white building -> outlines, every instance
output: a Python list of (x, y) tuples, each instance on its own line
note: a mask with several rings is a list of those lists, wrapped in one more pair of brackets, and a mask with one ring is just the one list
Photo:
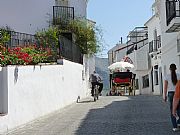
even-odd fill
[(136, 74), (135, 83), (136, 90), (139, 90), (139, 93), (142, 94), (150, 94), (149, 89), (149, 78), (150, 66), (150, 62), (148, 52), (149, 54), (148, 39), (148, 31), (147, 27), (136, 27), (135, 29), (130, 32), (128, 36), (129, 40), (128, 40), (127, 44), (131, 44), (131, 47), (128, 48), (127, 55), (132, 61), (134, 66), (135, 66), (132, 70), (133, 73)]
[[(65, 60), (63, 59), (63, 65), (57, 65), (15, 66), (11, 66), (3, 67), (0, 71), (0, 134), (6, 134), (8, 130), (21, 126), (25, 124), (38, 118), (58, 110), (77, 101), (77, 97), (85, 98), (90, 95), (89, 82), (89, 73), (95, 70), (95, 61), (94, 57), (86, 56), (85, 54), (83, 61), (83, 65)], [(74, 17), (86, 18), (86, 14), (87, 0), (67, 0), (69, 1), (61, 0), (56, 1), (48, 0), (37, 0), (39, 1), (32, 0), (28, 1), (20, 0), (1, 0), (0, 9), (0, 27), (8, 26), (15, 31), (26, 33), (34, 34), (38, 30), (47, 28), (52, 25), (53, 19), (53, 8), (56, 6), (64, 6), (74, 12), (69, 12), (74, 14)], [(58, 9), (56, 13), (58, 13)]]
[(151, 65), (150, 70), (151, 70), (149, 75), (150, 77), (150, 93), (154, 94), (158, 94), (158, 95), (163, 93), (163, 85), (162, 70), (162, 66), (161, 57), (162, 53), (161, 48), (161, 32), (160, 19), (158, 14), (157, 13), (155, 5), (153, 3), (153, 9), (155, 10), (155, 14), (144, 24), (148, 27), (148, 35), (149, 49), (149, 53)]
[(15, 31), (26, 33), (33, 34), (38, 30), (41, 30), (47, 28), (52, 25), (55, 15), (59, 14), (60, 8), (53, 16), (53, 11), (54, 6), (66, 6), (70, 8), (66, 9), (68, 8), (64, 9), (69, 12), (66, 15), (74, 14), (75, 17), (81, 17), (86, 18), (86, 14), (87, 2), (86, 0), (38, 0), (23, 1), (25, 0), (1, 0), (0, 9), (0, 27), (8, 26)]
[[(180, 70), (180, 17), (180, 1), (164, 0), (156, 0), (152, 6), (154, 11), (154, 15), (144, 24), (148, 29), (148, 39), (145, 43), (148, 45), (142, 46), (139, 43), (140, 39), (136, 38), (137, 39), (132, 39), (127, 42), (127, 45), (134, 44), (131, 48), (129, 48), (127, 52), (128, 56), (132, 60), (135, 67), (133, 72), (137, 74), (136, 80), (138, 79), (139, 89), (141, 94), (163, 94), (163, 76), (169, 73), (169, 67), (171, 63), (175, 63), (177, 66), (177, 72), (179, 72)], [(132, 36), (137, 36), (136, 31), (130, 32)], [(141, 47), (137, 46), (140, 45)]]
[(115, 62), (119, 61), (123, 60), (121, 59), (126, 55), (126, 51), (128, 50), (125, 49), (127, 45), (122, 43), (123, 44), (116, 44), (116, 46), (115, 46), (108, 51), (108, 59), (109, 65), (110, 65)]
[(179, 1), (165, 0), (167, 1), (161, 0), (156, 0), (155, 3), (156, 11), (159, 16), (160, 20), (162, 45), (162, 65), (163, 75), (167, 75), (165, 74), (169, 73), (169, 66), (171, 63), (175, 63), (176, 64), (178, 69), (177, 71), (180, 71), (179, 65), (180, 66), (179, 46), (180, 32), (179, 34), (180, 28), (180, 20), (179, 16), (180, 10), (179, 12), (180, 3)]

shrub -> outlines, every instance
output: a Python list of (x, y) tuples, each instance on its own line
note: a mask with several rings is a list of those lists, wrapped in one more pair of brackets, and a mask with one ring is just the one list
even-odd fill
[(1, 66), (12, 65), (29, 65), (36, 64), (42, 62), (47, 62), (48, 57), (52, 56), (51, 55), (51, 50), (48, 48), (44, 49), (42, 48), (38, 48), (34, 45), (33, 45), (26, 47), (17, 47), (10, 49), (6, 49), (4, 46), (0, 45), (0, 62)]

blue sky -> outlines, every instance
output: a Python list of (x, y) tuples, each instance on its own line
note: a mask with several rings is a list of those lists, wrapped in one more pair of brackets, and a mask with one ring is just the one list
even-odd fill
[(99, 57), (107, 57), (107, 51), (113, 47), (114, 46), (119, 42), (121, 37), (123, 38), (123, 42), (126, 42), (128, 33), (136, 27), (143, 26), (145, 22), (149, 20), (152, 15), (152, 11), (151, 7), (154, 1), (155, 0), (89, 0), (88, 4), (87, 13), (88, 19), (95, 21), (97, 26), (102, 28), (103, 33), (103, 37), (105, 41), (107, 48)]

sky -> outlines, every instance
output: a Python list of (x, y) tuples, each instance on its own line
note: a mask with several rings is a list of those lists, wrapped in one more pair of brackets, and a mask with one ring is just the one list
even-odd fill
[(120, 42), (121, 36), (123, 39), (123, 43), (127, 42), (127, 36), (130, 30), (131, 32), (135, 27), (139, 27), (144, 26), (144, 25), (152, 16), (152, 8), (151, 8), (154, 1), (155, 0), (89, 0), (87, 10), (87, 18), (96, 22), (96, 26), (102, 29), (104, 42), (103, 44), (106, 46), (106, 51), (105, 49), (102, 53), (98, 54), (98, 57), (107, 57), (107, 54), (108, 50), (115, 46), (116, 44)]

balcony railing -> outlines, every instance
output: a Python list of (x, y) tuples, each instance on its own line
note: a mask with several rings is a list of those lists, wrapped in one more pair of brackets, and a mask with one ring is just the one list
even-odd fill
[(70, 23), (68, 22), (74, 19), (74, 7), (59, 6), (53, 6), (53, 25), (57, 25), (61, 27), (64, 27), (68, 25), (66, 24)]
[(180, 17), (180, 1), (178, 0), (166, 0), (166, 17), (167, 25), (169, 25), (169, 24), (173, 18), (178, 17)]
[(158, 47), (159, 49), (161, 47), (161, 43), (160, 40), (151, 40), (153, 41), (149, 42), (149, 53), (158, 51)]
[[(59, 36), (59, 49), (58, 51), (60, 56), (68, 60), (78, 63), (82, 64), (83, 62), (83, 55), (79, 46), (75, 45), (72, 41), (62, 36)], [(9, 48), (22, 47), (36, 44), (38, 48), (39, 45), (37, 41), (35, 36), (30, 34), (23, 33), (12, 31), (6, 30), (10, 37), (10, 40), (8, 42), (4, 43), (5, 47)], [(0, 38), (2, 37), (1, 32), (1, 28), (0, 31)], [(53, 46), (52, 49), (54, 49)]]
[(62, 36), (59, 36), (60, 50), (60, 56), (61, 56), (68, 60), (78, 63), (83, 64), (83, 54), (82, 54), (79, 46), (78, 46), (74, 43), (66, 38)]
[(135, 42), (129, 46), (132, 46), (129, 48), (128, 49), (126, 53), (127, 55), (133, 53), (135, 49), (136, 50), (137, 50), (141, 48), (146, 45), (148, 45), (147, 39), (148, 41), (147, 37), (146, 39), (141, 40), (137, 42)]
[(1, 31), (5, 31), (9, 34), (10, 38), (11, 39), (7, 42), (3, 44), (8, 48), (11, 48), (19, 46), (24, 47), (22, 46), (34, 45), (32, 44), (36, 43), (36, 41), (35, 36), (30, 34), (17, 32), (13, 31), (0, 29), (0, 34), (1, 32)]

